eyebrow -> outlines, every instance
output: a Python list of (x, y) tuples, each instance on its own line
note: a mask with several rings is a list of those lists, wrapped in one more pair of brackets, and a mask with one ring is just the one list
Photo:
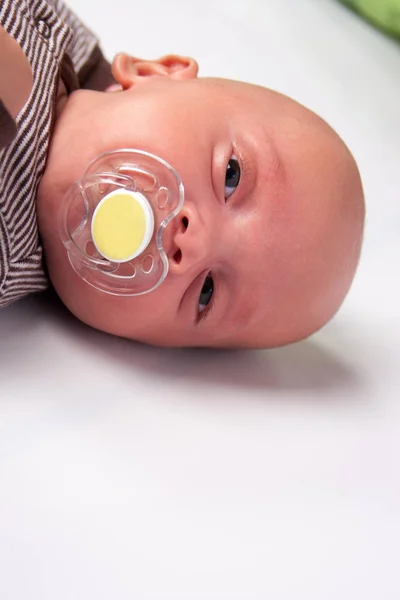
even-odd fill
[[(225, 311), (222, 312), (224, 307), (220, 308), (220, 298), (214, 301), (217, 307), (212, 307), (210, 311), (210, 320), (206, 314), (204, 321), (206, 326), (208, 323), (213, 327), (219, 325), (223, 320), (228, 321), (235, 322), (235, 328), (238, 332), (251, 322), (251, 318), (256, 307), (256, 303), (248, 302), (244, 307), (241, 302), (235, 312), (235, 308), (237, 295), (237, 289), (243, 283), (237, 281), (241, 276), (231, 265), (230, 269), (231, 273), (236, 273), (235, 277), (236, 281), (233, 285), (225, 281), (224, 285), (227, 289), (228, 302), (225, 303)], [(254, 195), (260, 175), (260, 164), (258, 158), (258, 154), (249, 140), (242, 139), (239, 143), (233, 143), (233, 152), (237, 154), (240, 164), (243, 169), (241, 176), (242, 180), (238, 185), (245, 183), (247, 188), (246, 192), (240, 202), (255, 202)], [(280, 158), (272, 146), (272, 166), (268, 167), (274, 171), (280, 166)], [(215, 286), (216, 294), (220, 295), (221, 283)], [(214, 177), (212, 177), (212, 185), (214, 194), (218, 194), (214, 184)], [(214, 308), (217, 308), (216, 314), (220, 313), (217, 319), (213, 319)], [(212, 157), (211, 164), (213, 164), (214, 158), (214, 151)]]
[(254, 313), (255, 305), (252, 303), (246, 303), (245, 307), (240, 301), (238, 310), (234, 313), (233, 317), (235, 322), (235, 327), (236, 331), (240, 331), (242, 329), (250, 323), (252, 314)]
[[(255, 304), (246, 302), (245, 307), (241, 301), (238, 305), (237, 296), (238, 298), (237, 290), (241, 285), (240, 278), (240, 274), (236, 272), (236, 281), (234, 284), (226, 282), (222, 284), (227, 290), (221, 293), (225, 295), (229, 299), (225, 303), (218, 298), (216, 307), (222, 306), (214, 313), (219, 316), (215, 319), (212, 318), (212, 314), (209, 322), (212, 327), (218, 326), (221, 322), (226, 323), (233, 323), (235, 331), (239, 331), (249, 324), (250, 320), (255, 308)], [(216, 290), (221, 289), (221, 284), (216, 286)]]
[[(224, 293), (229, 298), (224, 307), (224, 302), (216, 301), (218, 306), (222, 303), (222, 308), (217, 308), (216, 313), (220, 312), (219, 318), (216, 321), (211, 318), (210, 323), (215, 327), (223, 321), (234, 323), (235, 330), (239, 331), (249, 324), (257, 303), (253, 302), (248, 302), (244, 305), (242, 301), (237, 300), (238, 296), (238, 292), (244, 284), (241, 274), (231, 264), (229, 268), (229, 274), (222, 285), (227, 289)], [(217, 294), (221, 294), (221, 283), (215, 286)], [(253, 198), (253, 194), (246, 195), (245, 201)], [(245, 291), (242, 296), (250, 298), (249, 292)], [(251, 187), (252, 192), (254, 189), (254, 183)], [(251, 287), (246, 283), (247, 288)]]

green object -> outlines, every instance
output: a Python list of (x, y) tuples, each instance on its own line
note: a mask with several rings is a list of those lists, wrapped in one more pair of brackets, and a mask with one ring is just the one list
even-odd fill
[(364, 17), (390, 35), (400, 39), (400, 0), (340, 0), (344, 3), (359, 13)]

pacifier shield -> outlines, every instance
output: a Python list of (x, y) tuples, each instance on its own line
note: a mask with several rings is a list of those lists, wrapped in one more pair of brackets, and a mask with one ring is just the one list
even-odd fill
[(101, 292), (117, 296), (136, 296), (149, 293), (162, 284), (168, 274), (170, 249), (165, 231), (181, 210), (184, 202), (184, 187), (177, 172), (161, 158), (147, 152), (135, 149), (117, 149), (104, 153), (93, 160), (87, 167), (80, 178), (71, 185), (60, 204), (59, 221), (59, 232), (72, 267), (82, 280)]
[(117, 189), (106, 195), (98, 204), (93, 214), (91, 225), (91, 230), (93, 242), (98, 252), (105, 258), (113, 262), (123, 263), (131, 260), (140, 255), (148, 246), (152, 238), (154, 230), (154, 216), (153, 211), (147, 199), (142, 193), (125, 189)]

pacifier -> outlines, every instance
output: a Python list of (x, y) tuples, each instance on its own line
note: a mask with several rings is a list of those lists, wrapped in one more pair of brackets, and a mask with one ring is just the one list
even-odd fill
[(131, 296), (144, 294), (155, 290), (166, 278), (169, 267), (168, 253), (174, 228), (171, 222), (181, 210), (184, 202), (184, 187), (177, 172), (166, 162), (160, 158), (144, 151), (124, 149), (104, 153), (90, 163), (80, 180), (71, 186), (61, 204), (59, 231), (70, 262), (76, 273), (91, 286), (109, 294)]

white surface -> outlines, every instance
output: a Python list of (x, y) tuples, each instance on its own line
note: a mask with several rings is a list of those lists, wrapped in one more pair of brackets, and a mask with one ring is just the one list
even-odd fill
[(148, 58), (172, 51), (197, 57), (204, 73), (238, 78), (272, 86), (297, 98), (321, 114), (343, 135), (359, 161), (367, 194), (368, 224), (361, 268), (348, 300), (334, 321), (310, 341), (272, 352), (218, 352), (168, 351), (142, 347), (87, 330), (47, 299), (35, 298), (0, 312), (0, 600), (270, 600), (398, 600), (400, 596), (400, 283), (399, 147), (400, 143), (400, 48), (333, 1), (323, 0), (264, 0), (140, 1), (113, 0), (100, 10), (98, 1), (75, 0), (71, 3), (101, 36), (108, 56), (123, 48)]

